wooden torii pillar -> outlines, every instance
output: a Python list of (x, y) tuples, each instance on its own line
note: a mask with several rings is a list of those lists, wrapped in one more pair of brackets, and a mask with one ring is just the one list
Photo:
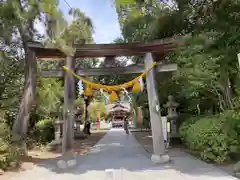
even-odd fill
[[(75, 78), (69, 73), (65, 73), (64, 78), (64, 108), (63, 115), (64, 119), (63, 128), (63, 133), (62, 150), (64, 154), (68, 148), (69, 149), (73, 148), (74, 142), (74, 102), (76, 98), (75, 91)], [(75, 61), (74, 57), (70, 56), (67, 56), (66, 61), (66, 65), (70, 70), (74, 72), (75, 70)]]
[(25, 78), (24, 91), (23, 95), (21, 99), (20, 106), (18, 112), (18, 114), (13, 124), (12, 131), (14, 135), (14, 140), (17, 139), (22, 138), (26, 138), (28, 130), (28, 128), (31, 112), (32, 112), (37, 109), (36, 108), (36, 100), (37, 94), (36, 90), (37, 82), (37, 62), (35, 54), (36, 53), (27, 47), (26, 58), (26, 66), (27, 66), (25, 74)]
[[(152, 132), (153, 146), (153, 153), (151, 157), (151, 160), (156, 163), (164, 163), (169, 161), (170, 159), (168, 154), (166, 154), (165, 150), (165, 146), (163, 132), (161, 117), (160, 110), (160, 105), (159, 100), (156, 83), (155, 80), (155, 69), (153, 68), (154, 69), (150, 70), (146, 76), (147, 89), (150, 118)], [(154, 63), (152, 55), (152, 53), (146, 53), (145, 58), (144, 56), (145, 67), (146, 69), (150, 68), (153, 63)]]

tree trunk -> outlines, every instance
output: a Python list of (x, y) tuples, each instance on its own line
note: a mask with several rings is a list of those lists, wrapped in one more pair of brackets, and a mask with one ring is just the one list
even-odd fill
[(232, 93), (230, 83), (228, 72), (223, 68), (220, 69), (221, 73), (220, 75), (222, 87), (223, 98), (224, 100), (225, 108), (228, 109), (233, 107), (232, 98)]

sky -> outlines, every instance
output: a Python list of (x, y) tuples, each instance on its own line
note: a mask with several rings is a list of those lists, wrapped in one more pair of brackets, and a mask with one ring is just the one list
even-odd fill
[[(120, 27), (118, 21), (116, 10), (112, 0), (65, 0), (68, 2), (67, 3), (63, 0), (60, 0), (60, 8), (69, 21), (72, 19), (68, 16), (68, 12), (71, 6), (73, 8), (79, 8), (83, 13), (84, 11), (86, 15), (91, 18), (94, 26), (94, 34), (93, 36), (96, 43), (109, 43), (113, 42), (113, 40), (121, 36)], [(39, 23), (36, 28), (40, 30), (38, 31), (43, 31), (43, 29)], [(70, 7), (66, 4), (68, 3)]]

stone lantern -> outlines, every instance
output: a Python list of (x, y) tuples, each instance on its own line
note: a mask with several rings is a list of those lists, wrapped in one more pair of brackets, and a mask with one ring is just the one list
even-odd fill
[(61, 128), (63, 124), (63, 120), (59, 120), (61, 119), (59, 117), (55, 122), (55, 140), (56, 142), (60, 142), (61, 140), (61, 129), (63, 128)]
[(75, 132), (80, 132), (80, 126), (82, 123), (82, 118), (81, 120), (82, 113), (79, 107), (78, 106), (76, 111), (75, 118), (75, 126), (74, 124), (75, 128)]
[(63, 122), (63, 118), (61, 117), (62, 113), (61, 114), (62, 110), (60, 107), (60, 109), (57, 113), (56, 115), (57, 119), (55, 121), (55, 140), (56, 142), (60, 142), (61, 140), (61, 135)]
[(177, 137), (177, 133), (176, 120), (178, 116), (177, 112), (176, 110), (179, 105), (179, 103), (175, 102), (173, 96), (169, 95), (171, 96), (168, 96), (168, 101), (165, 106), (167, 109), (167, 120), (171, 122), (171, 137)]

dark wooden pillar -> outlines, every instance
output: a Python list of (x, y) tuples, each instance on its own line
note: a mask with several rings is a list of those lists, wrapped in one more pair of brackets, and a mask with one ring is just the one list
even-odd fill
[(84, 131), (83, 129), (84, 133), (86, 133), (86, 128), (87, 122), (89, 118), (89, 115), (88, 108), (90, 104), (92, 97), (88, 96), (84, 96), (84, 103), (85, 101), (84, 105), (85, 103), (84, 112)]
[[(74, 141), (74, 111), (74, 102), (76, 97), (75, 86), (75, 78), (70, 74), (72, 73), (65, 73), (64, 90), (64, 108), (63, 115), (64, 119), (63, 130), (63, 139), (62, 146), (63, 154), (67, 149), (71, 149), (73, 147)], [(66, 65), (71, 71), (75, 71), (75, 61), (73, 57), (72, 56), (68, 56), (66, 59)]]
[(36, 88), (37, 82), (36, 84), (37, 78), (37, 63), (35, 54), (36, 53), (29, 49), (27, 49), (25, 63), (25, 79), (24, 90), (19, 109), (18, 114), (14, 122), (12, 130), (15, 135), (19, 137), (23, 138), (26, 136), (28, 129), (29, 121), (31, 113), (35, 110), (36, 110)]
[(90, 100), (90, 98), (86, 96), (84, 98), (85, 105), (84, 114), (84, 121), (85, 125), (88, 119), (88, 108)]

